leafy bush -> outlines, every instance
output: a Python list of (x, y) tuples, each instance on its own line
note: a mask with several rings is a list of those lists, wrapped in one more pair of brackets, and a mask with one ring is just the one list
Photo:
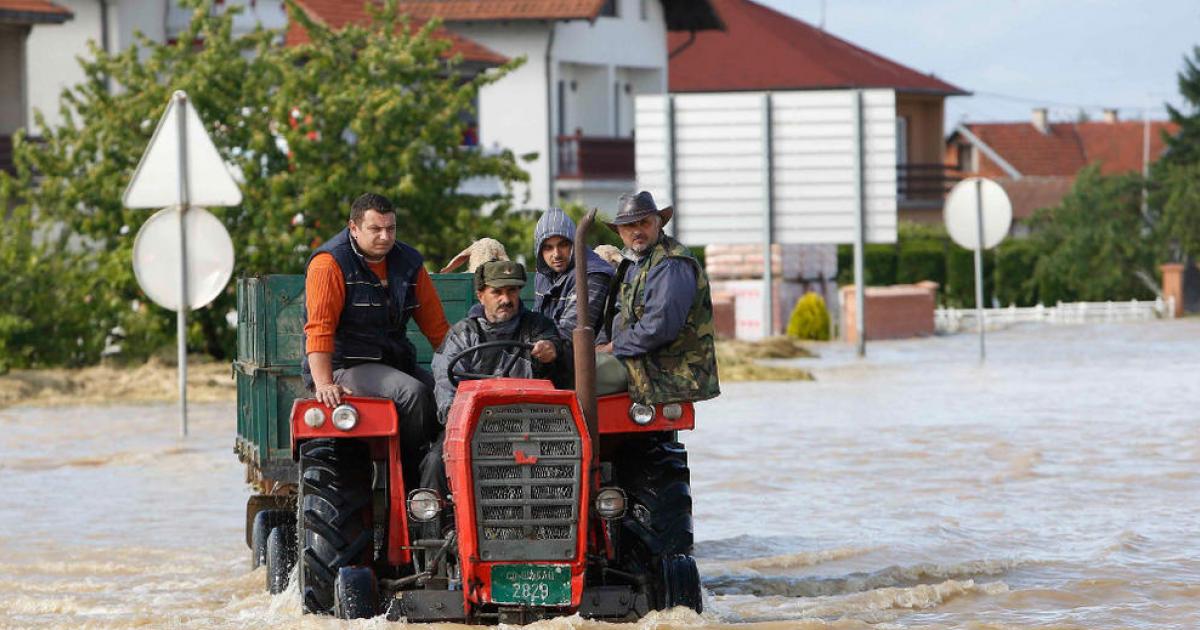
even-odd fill
[(1001, 305), (1034, 306), (1040, 301), (1037, 284), (1033, 277), (1033, 272), (1040, 254), (1034, 243), (1027, 239), (1009, 238), (994, 249), (994, 262), (993, 277), (995, 298)]
[[(881, 286), (896, 284), (897, 260), (897, 249), (895, 245), (889, 244), (866, 244), (864, 251), (864, 280), (867, 286)], [(853, 246), (840, 246), (838, 253), (839, 272), (837, 279), (839, 285), (853, 284), (854, 280), (853, 271)]]
[[(945, 305), (953, 307), (975, 307), (975, 279), (974, 252), (952, 244), (947, 250), (946, 267), (946, 283), (942, 288), (942, 300)], [(985, 250), (982, 257), (984, 286), (983, 291), (984, 307), (991, 307), (994, 288), (993, 278), (994, 260), (994, 250)]]
[(795, 339), (816, 340), (829, 340), (831, 332), (831, 321), (823, 297), (816, 293), (811, 292), (805, 294), (798, 300), (791, 313), (787, 328), (787, 336)]
[(909, 242), (902, 242), (899, 251), (897, 266), (897, 282), (905, 284), (910, 284), (927, 280), (935, 282), (941, 285), (945, 285), (946, 267), (946, 247), (943, 242), (923, 240)]

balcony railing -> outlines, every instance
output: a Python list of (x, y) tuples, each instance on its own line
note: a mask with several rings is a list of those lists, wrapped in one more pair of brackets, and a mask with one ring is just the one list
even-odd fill
[(897, 165), (897, 190), (898, 198), (902, 200), (940, 200), (947, 194), (954, 184), (961, 180), (963, 176), (959, 170), (942, 164), (919, 164), (910, 163)]
[(635, 179), (634, 156), (634, 142), (632, 138), (594, 137), (578, 135), (558, 136), (558, 164), (557, 177), (561, 179)]

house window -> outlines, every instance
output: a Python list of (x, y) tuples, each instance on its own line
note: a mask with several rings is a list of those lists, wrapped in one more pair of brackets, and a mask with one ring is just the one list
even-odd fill
[(610, 17), (618, 17), (617, 6), (617, 0), (605, 0), (600, 11), (599, 15)]

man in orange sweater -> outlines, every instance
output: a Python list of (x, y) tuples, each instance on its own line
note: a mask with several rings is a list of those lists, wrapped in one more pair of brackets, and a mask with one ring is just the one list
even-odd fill
[(382, 195), (367, 192), (353, 202), (347, 227), (315, 251), (308, 261), (306, 273), (305, 327), (306, 353), (302, 370), (305, 384), (320, 402), (335, 408), (346, 394), (394, 399), (400, 418), (400, 434), (407, 479), (415, 482), (419, 463), (442, 429), (435, 416), (432, 375), (417, 366), (415, 348), (405, 335), (410, 317), (436, 349), (450, 330), (441, 303), (419, 252), (396, 239), (396, 215), (392, 203)]

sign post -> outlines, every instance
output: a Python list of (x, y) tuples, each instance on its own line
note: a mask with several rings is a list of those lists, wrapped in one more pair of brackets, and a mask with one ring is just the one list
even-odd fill
[[(227, 232), (215, 217), (192, 204), (208, 206), (230, 206), (241, 204), (241, 193), (184, 91), (175, 91), (123, 196), (124, 205), (131, 208), (168, 208), (152, 217), (142, 226), (135, 241), (134, 269), (141, 287), (157, 304), (177, 311), (178, 376), (181, 435), (187, 436), (187, 356), (186, 352), (187, 310), (209, 304), (226, 284), (232, 271), (232, 243)], [(179, 262), (177, 301), (164, 293), (164, 286), (157, 273), (164, 258), (169, 258), (177, 254)], [(203, 223), (206, 238), (189, 237), (189, 223)], [(171, 221), (170, 211), (178, 211), (177, 240), (168, 237), (177, 228), (163, 223)], [(197, 261), (195, 253), (189, 256), (189, 240), (193, 246), (210, 250)], [(198, 195), (192, 194), (192, 182), (203, 183)], [(165, 252), (172, 242), (178, 242), (178, 252)], [(189, 274), (202, 278), (204, 282), (190, 283)], [(192, 285), (201, 286), (203, 295)]]
[(1011, 225), (1012, 209), (1010, 200), (1001, 186), (990, 179), (974, 177), (961, 181), (952, 188), (945, 203), (944, 218), (948, 233), (957, 244), (974, 252), (976, 317), (979, 329), (979, 353), (981, 363), (986, 359), (985, 342), (985, 313), (983, 301), (982, 251), (997, 245), (1005, 238)]

